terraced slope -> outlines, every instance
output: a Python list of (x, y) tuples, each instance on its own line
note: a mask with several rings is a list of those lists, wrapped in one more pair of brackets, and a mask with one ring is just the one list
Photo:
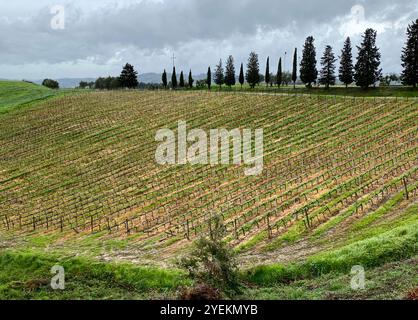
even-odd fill
[[(93, 235), (103, 243), (112, 239), (126, 239), (142, 249), (169, 256), (184, 249), (197, 236), (209, 232), (211, 214), (222, 213), (229, 232), (227, 240), (243, 252), (267, 252), (285, 246), (287, 242), (308, 237), (323, 240), (364, 228), (391, 212), (408, 208), (416, 202), (418, 169), (418, 112), (416, 100), (379, 98), (379, 99), (260, 95), (193, 92), (97, 92), (64, 97), (39, 103), (36, 107), (16, 111), (0, 117), (0, 232), (18, 238), (33, 234), (51, 234), (65, 240)], [(176, 131), (178, 120), (185, 120), (190, 128), (241, 128), (264, 128), (264, 170), (260, 176), (244, 176), (245, 165), (158, 165), (154, 158), (158, 143), (153, 140), (158, 129), (169, 127)]]

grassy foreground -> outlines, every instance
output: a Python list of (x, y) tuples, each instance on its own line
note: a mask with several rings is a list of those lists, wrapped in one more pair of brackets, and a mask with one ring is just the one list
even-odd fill
[[(303, 262), (286, 265), (277, 264), (257, 266), (241, 272), (242, 281), (246, 287), (239, 299), (364, 299), (370, 298), (397, 299), (404, 298), (418, 286), (418, 274), (416, 245), (418, 238), (418, 221), (376, 236), (347, 245), (339, 249), (314, 255)], [(31, 251), (5, 251), (0, 254), (0, 299), (176, 299), (178, 288), (192, 284), (182, 271), (174, 269), (163, 269), (152, 267), (143, 267), (128, 263), (105, 263), (77, 257), (62, 258), (61, 256)], [(366, 270), (366, 288), (359, 291), (350, 288), (350, 270), (353, 265), (362, 265)], [(53, 265), (59, 265), (64, 267), (66, 278), (66, 290), (53, 290), (50, 286), (52, 275), (50, 270)]]

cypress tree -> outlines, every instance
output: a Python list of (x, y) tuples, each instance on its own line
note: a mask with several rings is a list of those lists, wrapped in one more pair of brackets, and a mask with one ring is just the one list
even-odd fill
[(211, 90), (211, 82), (212, 84), (211, 71), (210, 66), (208, 67), (207, 76), (207, 81), (208, 89)]
[(175, 67), (173, 67), (172, 80), (171, 79), (172, 84), (172, 88), (175, 89), (177, 86), (177, 80)]
[(336, 76), (335, 75), (335, 63), (337, 59), (335, 57), (331, 46), (327, 45), (324, 52), (322, 59), (321, 57), (321, 62), (322, 68), (320, 72), (320, 74), (319, 83), (323, 84), (327, 87), (325, 88), (328, 89), (330, 85), (335, 85)]
[(311, 35), (306, 40), (304, 46), (302, 54), (302, 59), (300, 65), (300, 77), (303, 83), (305, 83), (308, 88), (312, 87), (312, 82), (316, 81), (318, 73), (316, 66), (317, 61), (316, 60), (316, 50), (314, 44), (314, 39)]
[(247, 64), (246, 79), (251, 88), (253, 88), (260, 82), (260, 78), (258, 56), (255, 52), (251, 52), (249, 56)]
[(215, 71), (215, 75), (214, 82), (221, 87), (224, 82), (224, 70), (222, 64), (222, 60), (220, 59), (219, 63), (216, 67)]
[(167, 74), (165, 68), (164, 71), (162, 75), (162, 80), (164, 88), (167, 88)]
[(244, 83), (245, 79), (244, 76), (243, 67), (243, 63), (241, 63), (240, 70), (239, 78), (239, 82), (241, 86), (241, 90)]
[(236, 81), (235, 74), (234, 60), (232, 56), (231, 54), (226, 61), (225, 74), (225, 84), (230, 87), (234, 85), (235, 85)]
[(401, 57), (403, 70), (401, 75), (402, 83), (405, 85), (412, 85), (415, 89), (418, 82), (418, 19), (410, 25), (408, 25), (407, 32), (407, 40), (404, 48), (403, 48)]
[(194, 79), (193, 80), (191, 69), (189, 72), (188, 82), (188, 86), (191, 88), (193, 87)]
[(363, 36), (363, 40), (360, 47), (357, 46), (358, 51), (358, 55), (357, 60), (355, 67), (355, 72), (354, 77), (357, 85), (366, 90), (370, 85), (374, 85), (381, 77), (381, 69), (379, 69), (380, 61), (380, 54), (379, 50), (376, 46), (376, 38), (377, 32), (369, 27), (365, 32)]
[(297, 49), (296, 47), (294, 51), (293, 62), (292, 74), (291, 81), (292, 79), (294, 90), (295, 88), (295, 83), (297, 79)]
[(348, 36), (344, 43), (344, 46), (341, 52), (340, 66), (339, 71), (339, 80), (346, 85), (346, 89), (353, 81), (354, 72), (353, 69), (352, 52), (351, 41), (349, 37)]
[(265, 74), (265, 81), (267, 88), (268, 86), (268, 85), (270, 82), (270, 78), (269, 63), (269, 57), (267, 57), (266, 67)]
[(179, 83), (179, 86), (182, 88), (184, 88), (185, 84), (184, 79), (183, 71), (181, 71)]
[(134, 70), (134, 66), (133, 66), (128, 63), (127, 62), (125, 66), (124, 66), (119, 78), (121, 86), (124, 88), (134, 88), (138, 87), (138, 81), (137, 76), (138, 72)]
[(282, 67), (281, 56), (279, 59), (277, 74), (276, 77), (276, 84), (278, 85), (279, 89), (281, 85), (283, 80), (282, 79), (283, 75), (282, 77)]

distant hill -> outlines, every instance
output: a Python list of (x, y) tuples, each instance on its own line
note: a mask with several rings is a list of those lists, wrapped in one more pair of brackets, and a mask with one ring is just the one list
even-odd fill
[[(60, 88), (73, 88), (78, 87), (80, 81), (84, 81), (88, 82), (95, 81), (97, 78), (60, 78), (58, 79), (53, 79), (59, 82)], [(139, 75), (139, 81), (145, 83), (161, 83), (162, 74), (156, 73), (144, 73)], [(206, 74), (199, 74), (197, 75), (193, 75), (194, 81), (199, 80), (206, 79)], [(37, 84), (42, 84), (43, 79), (39, 79), (35, 80), (30, 80)], [(171, 73), (166, 74), (169, 82), (171, 78)], [(184, 75), (187, 82), (188, 76), (188, 72)], [(176, 76), (179, 77), (180, 73)]]

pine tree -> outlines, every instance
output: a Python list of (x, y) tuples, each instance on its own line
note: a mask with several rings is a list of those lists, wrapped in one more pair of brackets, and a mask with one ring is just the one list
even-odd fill
[(355, 67), (355, 72), (354, 76), (356, 83), (356, 85), (361, 87), (366, 90), (370, 85), (374, 85), (381, 77), (381, 69), (379, 69), (380, 61), (380, 54), (379, 50), (376, 46), (376, 38), (377, 32), (370, 28), (365, 31), (363, 36), (363, 40), (360, 47), (357, 46), (358, 51), (358, 55), (357, 60)]
[(278, 85), (279, 89), (281, 85), (283, 80), (282, 77), (283, 77), (282, 72), (282, 67), (281, 56), (279, 59), (277, 74), (276, 77), (276, 84)]
[(181, 71), (179, 83), (179, 86), (182, 88), (184, 88), (185, 84), (184, 79), (183, 71)]
[(191, 88), (193, 88), (194, 78), (193, 80), (191, 69), (189, 72), (188, 82), (188, 86)]
[(255, 52), (251, 52), (247, 63), (246, 79), (251, 88), (254, 88), (260, 81), (260, 74), (259, 67), (258, 56)]
[(322, 59), (321, 57), (321, 62), (322, 68), (320, 72), (320, 74), (319, 83), (323, 84), (327, 87), (325, 88), (328, 89), (330, 85), (335, 85), (336, 76), (335, 75), (335, 63), (337, 60), (335, 57), (331, 46), (327, 45), (324, 52)]
[(346, 89), (353, 81), (354, 73), (353, 69), (354, 70), (352, 58), (352, 52), (351, 41), (349, 37), (348, 36), (344, 43), (344, 46), (341, 52), (340, 64), (339, 73), (339, 80), (346, 85)]
[(244, 83), (245, 79), (244, 76), (243, 67), (243, 63), (241, 63), (240, 70), (239, 78), (239, 82), (241, 86), (241, 90)]
[(318, 73), (316, 67), (316, 50), (314, 44), (314, 38), (310, 35), (306, 40), (304, 46), (302, 54), (302, 59), (300, 65), (300, 77), (302, 82), (305, 83), (308, 88), (312, 87), (312, 82), (316, 81)]
[(175, 89), (177, 86), (177, 80), (175, 67), (173, 67), (172, 80), (171, 79), (172, 84), (172, 88)]
[(216, 67), (215, 71), (215, 75), (214, 82), (221, 87), (224, 82), (224, 70), (222, 64), (222, 60), (220, 59), (219, 63)]
[(265, 74), (265, 81), (267, 88), (268, 86), (268, 85), (270, 82), (270, 78), (269, 63), (269, 57), (267, 57), (266, 67)]
[(236, 81), (235, 74), (234, 60), (232, 56), (231, 54), (226, 61), (225, 74), (225, 84), (230, 87), (234, 85), (235, 85)]
[(124, 88), (134, 88), (138, 87), (138, 77), (137, 79), (138, 72), (134, 70), (134, 67), (128, 63), (123, 67), (123, 69), (119, 78), (121, 86)]
[(162, 80), (164, 88), (167, 88), (167, 74), (165, 68), (164, 71), (162, 75)]
[(293, 62), (292, 74), (291, 81), (292, 79), (294, 90), (295, 88), (295, 83), (297, 79), (297, 49), (296, 47), (294, 51)]
[(208, 67), (207, 76), (207, 81), (208, 89), (211, 90), (211, 85), (212, 81), (211, 72), (210, 66)]
[(408, 25), (407, 32), (407, 41), (402, 51), (402, 55), (401, 57), (403, 70), (401, 75), (402, 83), (405, 85), (411, 85), (416, 88), (418, 81), (418, 19), (410, 25)]

